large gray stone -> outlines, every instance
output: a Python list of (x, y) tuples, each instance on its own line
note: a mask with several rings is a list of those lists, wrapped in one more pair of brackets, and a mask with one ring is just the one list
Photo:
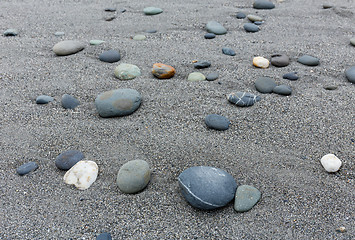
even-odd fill
[(146, 187), (150, 180), (151, 175), (151, 171), (147, 162), (143, 160), (133, 160), (124, 164), (120, 169), (117, 176), (117, 184), (120, 190), (125, 193), (136, 193), (142, 190)]
[(254, 95), (250, 93), (246, 92), (237, 92), (235, 93), (231, 93), (227, 95), (227, 97), (228, 101), (241, 107), (246, 107), (254, 105), (254, 103), (259, 101), (261, 100), (260, 96)]
[(217, 35), (222, 35), (227, 33), (227, 30), (219, 23), (215, 21), (209, 21), (206, 26), (207, 31), (211, 33), (213, 33)]
[(77, 150), (70, 150), (66, 151), (57, 156), (55, 163), (56, 167), (62, 170), (68, 170), (85, 157), (83, 153)]
[(255, 85), (256, 89), (257, 90), (262, 93), (272, 93), (274, 88), (277, 86), (274, 80), (268, 77), (260, 77), (255, 81)]
[(302, 64), (304, 65), (311, 66), (316, 66), (320, 64), (318, 63), (320, 63), (318, 58), (312, 56), (306, 55), (304, 55), (299, 58), (298, 59), (297, 61)]
[(353, 66), (351, 67), (345, 71), (346, 79), (347, 77), (348, 81), (350, 81), (350, 82), (355, 84), (355, 66)]
[(265, 0), (256, 0), (253, 5), (253, 8), (258, 9), (271, 9), (275, 8), (275, 6), (272, 2)]
[(78, 41), (71, 40), (67, 40), (65, 41), (61, 41), (54, 45), (53, 50), (55, 54), (59, 56), (63, 56), (77, 53), (85, 48), (85, 45), (82, 43)]
[(130, 80), (135, 78), (141, 75), (141, 71), (140, 70), (137, 66), (132, 64), (122, 63), (115, 68), (114, 72), (115, 76), (121, 80)]

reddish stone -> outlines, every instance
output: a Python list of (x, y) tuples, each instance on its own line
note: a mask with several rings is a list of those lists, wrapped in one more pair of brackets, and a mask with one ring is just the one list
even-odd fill
[(175, 73), (176, 72), (174, 68), (168, 65), (160, 63), (155, 63), (153, 66), (152, 70), (152, 74), (156, 77), (160, 79), (167, 79), (173, 77)]

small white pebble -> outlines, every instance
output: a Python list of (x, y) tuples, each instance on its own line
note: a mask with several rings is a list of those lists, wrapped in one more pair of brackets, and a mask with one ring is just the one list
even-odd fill
[(342, 164), (342, 161), (333, 154), (327, 154), (321, 158), (321, 163), (324, 168), (327, 172), (337, 172), (340, 168)]

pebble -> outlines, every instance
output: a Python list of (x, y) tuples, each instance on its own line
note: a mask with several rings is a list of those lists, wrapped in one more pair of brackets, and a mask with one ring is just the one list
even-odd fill
[(333, 154), (327, 154), (321, 158), (321, 163), (324, 168), (327, 172), (332, 172), (330, 173), (337, 172), (339, 170), (342, 164), (342, 161), (337, 157)]
[(149, 29), (144, 32), (148, 33), (155, 33), (158, 31), (155, 29)]
[(90, 45), (99, 45), (105, 42), (106, 41), (100, 40), (90, 40), (89, 44), (90, 42)]
[(320, 64), (318, 63), (320, 63), (318, 58), (312, 56), (306, 55), (304, 55), (299, 58), (298, 59), (297, 61), (302, 64), (304, 65), (311, 66), (316, 66)]
[(206, 77), (206, 80), (209, 81), (213, 81), (217, 79), (218, 79), (219, 75), (217, 72), (211, 72), (213, 73), (209, 73)]
[(188, 81), (193, 81), (191, 82), (199, 81), (203, 81), (207, 78), (201, 73), (197, 72), (192, 72), (194, 73), (190, 73), (188, 76)]
[(106, 21), (111, 21), (115, 19), (117, 17), (115, 16), (108, 16), (103, 19)]
[(236, 14), (236, 18), (238, 19), (242, 19), (246, 18), (246, 14), (243, 13), (243, 12), (239, 12)]
[(354, 46), (355, 46), (355, 37), (354, 37), (350, 39), (350, 44)]
[(156, 15), (161, 13), (164, 11), (160, 8), (154, 7), (147, 7), (146, 9), (145, 7), (143, 11), (145, 15)]
[(207, 61), (199, 61), (195, 63), (194, 64), (194, 68), (200, 69), (207, 68), (211, 66), (211, 63)]
[(8, 30), (4, 31), (3, 35), (6, 36), (17, 36), (18, 34), (18, 30), (16, 29), (6, 29)]
[(259, 77), (255, 82), (255, 84), (256, 90), (262, 93), (272, 93), (274, 88), (276, 87), (276, 83), (275, 82), (272, 78), (266, 77)]
[(354, 83), (355, 85), (355, 66), (353, 66), (349, 68), (345, 71), (345, 75), (349, 82)]
[(246, 107), (254, 105), (254, 103), (255, 103), (261, 100), (260, 96), (254, 95), (250, 93), (246, 92), (237, 92), (235, 93), (231, 93), (228, 95), (227, 96), (228, 101), (241, 107)]
[(77, 162), (81, 161), (85, 157), (83, 153), (77, 150), (69, 150), (67, 151), (66, 151), (57, 156), (57, 157), (55, 160), (55, 164), (58, 169), (63, 170), (68, 170), (74, 166)]
[(32, 171), (36, 170), (38, 167), (37, 163), (35, 162), (28, 162), (18, 167), (17, 170), (16, 170), (19, 175), (23, 175), (27, 174)]
[(110, 233), (102, 233), (96, 237), (96, 240), (112, 240), (112, 237)]
[(284, 67), (289, 65), (290, 61), (289, 57), (287, 55), (281, 54), (276, 54), (271, 56), (271, 64), (277, 67)]
[(335, 85), (327, 85), (323, 87), (325, 88), (323, 89), (328, 90), (335, 90), (339, 87)]
[(109, 50), (104, 52), (99, 55), (99, 59), (104, 62), (113, 63), (118, 61), (122, 58), (121, 57), (120, 53), (116, 50)]
[(323, 4), (323, 9), (328, 9), (333, 7), (333, 5), (329, 4), (325, 3), (327, 4)]
[(36, 100), (36, 104), (46, 104), (50, 102), (54, 101), (54, 98), (50, 96), (45, 95), (41, 95), (37, 97)]
[(295, 74), (297, 74), (297, 72), (289, 72), (291, 73), (287, 73), (283, 75), (283, 78), (286, 79), (291, 80), (293, 81), (298, 80), (299, 77)]
[(230, 48), (225, 47), (223, 48), (222, 49), (222, 53), (226, 55), (233, 56), (237, 55), (236, 54), (234, 50)]
[(140, 70), (137, 66), (132, 64), (122, 63), (115, 68), (114, 72), (115, 76), (121, 80), (130, 80), (135, 78), (141, 75), (141, 71)]
[(230, 122), (226, 117), (220, 115), (214, 114), (210, 114), (205, 117), (205, 122), (208, 128), (210, 128), (218, 130), (226, 130), (229, 128)]
[(60, 56), (64, 56), (74, 54), (84, 49), (85, 47), (86, 46), (82, 43), (78, 41), (71, 40), (67, 40), (65, 41), (61, 41), (54, 45), (53, 50), (56, 55)]
[(252, 22), (256, 22), (256, 21), (260, 22), (263, 21), (263, 18), (259, 16), (250, 14), (248, 15), (247, 16), (248, 20), (250, 20)]
[(264, 68), (264, 69), (269, 67), (269, 60), (263, 57), (259, 57), (261, 56), (257, 57), (254, 57), (253, 60), (253, 64), (255, 67)]
[(105, 8), (104, 11), (111, 12), (115, 12), (116, 10), (116, 8), (112, 7), (107, 7), (109, 8)]
[(66, 94), (65, 93), (62, 97), (61, 102), (62, 107), (66, 109), (73, 109), (79, 105), (80, 105), (80, 103), (77, 99), (70, 95)]
[(227, 30), (219, 23), (215, 21), (210, 21), (206, 24), (206, 28), (208, 32), (213, 33), (217, 35), (222, 35), (227, 33)]
[(346, 232), (346, 228), (342, 226), (342, 227), (337, 228), (336, 231), (340, 233), (342, 233)]
[(244, 212), (248, 211), (255, 206), (256, 203), (260, 200), (261, 196), (261, 192), (256, 188), (252, 186), (247, 185), (243, 185), (238, 187), (236, 192), (234, 205), (234, 209), (238, 212)]
[(142, 160), (133, 160), (124, 164), (119, 170), (117, 177), (117, 184), (120, 190), (125, 193), (130, 193), (130, 194), (139, 192), (145, 188), (149, 182), (151, 177), (151, 171), (149, 165), (146, 161)]
[(133, 89), (115, 89), (117, 90), (112, 90), (99, 94), (95, 100), (96, 108), (100, 116), (105, 118), (108, 117), (118, 117), (125, 116), (131, 114), (138, 109), (141, 104), (142, 99), (140, 93)]
[(160, 79), (168, 79), (174, 76), (176, 72), (176, 70), (171, 66), (161, 63), (155, 63), (153, 66), (152, 70), (152, 74), (156, 77)]
[(275, 6), (272, 2), (265, 0), (256, 0), (253, 4), (253, 8), (258, 9), (271, 9), (275, 8)]
[(66, 34), (63, 32), (55, 32), (54, 35), (58, 37), (63, 36)]
[(146, 39), (146, 36), (144, 35), (138, 34), (140, 35), (135, 35), (133, 38), (133, 40), (137, 41), (141, 41)]
[(276, 86), (273, 90), (273, 92), (280, 95), (284, 95), (287, 96), (292, 94), (292, 90), (290, 86), (286, 85), (278, 85), (280, 86)]
[(245, 31), (250, 32), (258, 32), (260, 29), (256, 24), (252, 23), (245, 23), (243, 27), (244, 27)]
[(89, 188), (95, 181), (97, 177), (98, 173), (98, 167), (96, 163), (93, 161), (84, 160), (77, 162), (74, 166), (67, 171), (64, 176), (63, 179), (65, 183), (70, 185), (74, 185), (80, 190), (85, 190)]
[(233, 177), (228, 173), (223, 170), (217, 168), (206, 166), (195, 166), (185, 170), (178, 176), (178, 180), (181, 190), (183, 196), (193, 207), (205, 210), (209, 210), (218, 208), (227, 205), (234, 197), (236, 191), (237, 185)]
[(262, 25), (263, 22), (261, 21), (255, 21), (254, 24), (257, 25)]
[(206, 33), (204, 36), (205, 39), (212, 39), (216, 37), (216, 34), (212, 33)]
[(124, 9), (120, 9), (119, 11), (122, 13), (126, 12), (128, 10)]

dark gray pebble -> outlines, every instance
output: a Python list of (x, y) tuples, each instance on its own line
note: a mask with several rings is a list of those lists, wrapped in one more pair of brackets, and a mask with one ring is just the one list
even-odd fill
[(5, 37), (6, 36), (17, 36), (18, 34), (18, 30), (16, 29), (8, 29), (3, 33)]
[(212, 33), (206, 33), (204, 36), (205, 39), (212, 39), (216, 37), (216, 34)]
[(299, 58), (298, 59), (297, 61), (302, 64), (304, 65), (311, 66), (316, 66), (320, 64), (318, 63), (320, 63), (318, 58), (312, 56), (306, 55), (304, 55)]
[(283, 54), (276, 54), (271, 56), (271, 64), (277, 67), (284, 67), (289, 65), (290, 61), (289, 57)]
[(254, 95), (250, 93), (246, 92), (235, 92), (237, 93), (232, 93), (228, 95), (227, 96), (228, 101), (241, 107), (246, 107), (254, 105), (254, 103), (255, 103), (261, 100), (260, 96)]
[(255, 21), (254, 24), (256, 25), (260, 25), (264, 22), (260, 21)]
[(211, 63), (207, 61), (199, 61), (195, 63), (194, 64), (194, 68), (200, 69), (207, 68), (211, 66)]
[(102, 233), (96, 237), (96, 240), (112, 240), (111, 234), (109, 233)]
[(121, 14), (122, 13), (126, 12), (126, 9), (120, 9)]
[(145, 33), (156, 33), (158, 31), (155, 29), (150, 29), (145, 31), (147, 32)]
[(62, 97), (61, 102), (63, 108), (68, 109), (73, 109), (79, 105), (80, 103), (77, 99), (70, 95), (66, 94), (65, 93)]
[(273, 90), (274, 93), (281, 95), (291, 95), (292, 91), (291, 87), (286, 85), (278, 85), (280, 86), (276, 86)]
[(104, 52), (99, 55), (99, 59), (104, 62), (113, 63), (119, 61), (121, 58), (120, 53), (118, 51), (114, 50), (109, 50)]
[(253, 23), (245, 23), (244, 26), (245, 31), (250, 32), (257, 32), (259, 31), (259, 27)]
[(116, 10), (116, 8), (110, 7), (109, 8), (105, 8), (104, 11), (111, 12), (115, 12)]
[(230, 122), (226, 117), (219, 115), (215, 114), (211, 114), (207, 116), (206, 115), (205, 121), (206, 125), (210, 128), (218, 130), (226, 130), (229, 128)]
[(38, 167), (37, 163), (35, 162), (28, 162), (22, 165), (17, 168), (17, 173), (20, 175), (24, 175), (28, 173), (37, 169)]
[(272, 2), (265, 0), (256, 0), (253, 5), (253, 8), (258, 9), (271, 9), (275, 8), (275, 6)]
[(283, 78), (286, 79), (291, 80), (293, 81), (298, 80), (299, 77), (295, 74), (297, 74), (297, 72), (289, 72), (291, 73), (287, 73), (283, 75)]
[(223, 54), (231, 56), (235, 56), (236, 54), (234, 50), (230, 48), (225, 47), (223, 48), (222, 49)]
[(349, 68), (345, 71), (346, 78), (348, 79), (348, 81), (355, 84), (355, 66), (353, 66)]
[(323, 89), (330, 90), (335, 90), (339, 87), (335, 85), (327, 85), (323, 87), (325, 88)]
[(257, 90), (262, 93), (272, 93), (274, 88), (276, 87), (276, 83), (275, 82), (272, 78), (266, 77), (260, 77), (255, 81), (255, 85), (256, 89)]
[(57, 156), (55, 163), (56, 167), (62, 170), (68, 170), (85, 157), (83, 153), (77, 150), (70, 150), (66, 151)]
[(239, 12), (236, 14), (236, 18), (238, 19), (242, 19), (246, 18), (246, 14), (243, 13), (243, 12)]
[(54, 101), (54, 98), (50, 96), (44, 95), (40, 95), (42, 96), (38, 96), (36, 99), (36, 103), (39, 104), (46, 104), (50, 102)]
[(213, 73), (209, 73), (206, 77), (206, 80), (209, 81), (213, 81), (217, 79), (218, 79), (219, 75), (217, 72), (211, 72)]

